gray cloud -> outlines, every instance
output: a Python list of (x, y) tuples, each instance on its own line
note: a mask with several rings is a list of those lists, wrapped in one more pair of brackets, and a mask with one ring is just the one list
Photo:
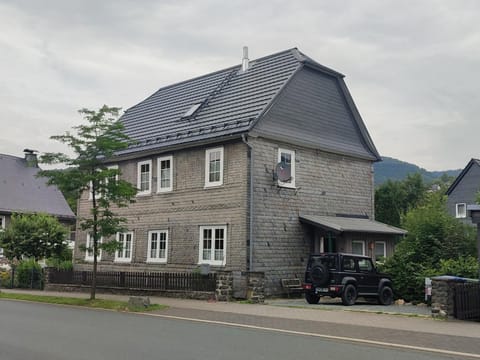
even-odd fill
[(104, 104), (128, 108), (163, 86), (240, 63), (242, 45), (249, 45), (252, 59), (295, 46), (316, 60), (345, 74), (347, 83), (379, 151), (385, 155), (416, 163), (428, 169), (461, 168), (473, 157), (477, 157), (476, 138), (480, 125), (477, 121), (480, 48), (480, 33), (477, 22), (480, 6), (477, 1), (343, 1), (199, 1), (112, 1), (26, 1), (0, 2), (0, 97), (1, 153), (19, 154), (26, 146), (45, 151), (63, 150), (59, 145), (48, 140), (49, 135), (62, 133), (81, 121), (75, 110), (83, 107), (96, 108)]

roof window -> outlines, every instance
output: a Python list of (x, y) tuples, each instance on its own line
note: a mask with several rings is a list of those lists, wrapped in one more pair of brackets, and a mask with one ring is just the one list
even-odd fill
[(183, 114), (181, 118), (184, 119), (184, 118), (188, 118), (194, 115), (197, 110), (199, 109), (202, 104), (203, 103), (198, 103), (194, 104)]

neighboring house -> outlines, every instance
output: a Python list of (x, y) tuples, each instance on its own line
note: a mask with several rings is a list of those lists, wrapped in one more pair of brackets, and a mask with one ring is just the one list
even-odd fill
[[(8, 226), (12, 214), (17, 213), (45, 213), (57, 217), (59, 221), (66, 225), (71, 226), (75, 223), (75, 216), (66, 201), (62, 193), (54, 186), (47, 186), (47, 178), (35, 177), (39, 171), (36, 155), (32, 150), (25, 149), (25, 158), (21, 158), (9, 155), (0, 154), (0, 229), (4, 229)], [(0, 248), (0, 256), (3, 256), (3, 252)]]
[(480, 187), (480, 160), (472, 158), (467, 165), (457, 177), (449, 188), (446, 193), (448, 197), (447, 202), (447, 209), (450, 214), (468, 224), (473, 225), (467, 207), (477, 204), (476, 200)]
[[(406, 231), (373, 221), (374, 209), (373, 163), (380, 158), (340, 73), (318, 64), (295, 48), (252, 61), (245, 56), (240, 65), (162, 88), (143, 101), (127, 110), (121, 118), (126, 134), (139, 142), (108, 160), (108, 165), (119, 166), (123, 178), (137, 185), (139, 191), (135, 203), (126, 208), (118, 209), (118, 213), (128, 219), (128, 231), (117, 234), (116, 239), (123, 243), (123, 249), (112, 256), (105, 253), (100, 254), (99, 270), (191, 271), (202, 264), (208, 264), (211, 271), (222, 270), (256, 271), (266, 273), (266, 295), (281, 293), (281, 278), (302, 277), (310, 252), (329, 251), (353, 252), (381, 257), (393, 254), (395, 238)], [(91, 245), (91, 236), (77, 228), (76, 269), (87, 269), (91, 267), (92, 253), (78, 251), (80, 245)], [(78, 217), (88, 217), (90, 202), (86, 191), (78, 203)]]

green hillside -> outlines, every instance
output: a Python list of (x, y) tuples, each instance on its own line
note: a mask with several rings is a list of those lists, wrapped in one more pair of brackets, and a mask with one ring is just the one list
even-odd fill
[(396, 159), (384, 156), (382, 156), (383, 161), (374, 164), (375, 180), (375, 185), (377, 186), (388, 180), (396, 181), (405, 179), (409, 173), (420, 173), (426, 183), (433, 181), (439, 178), (444, 174), (455, 177), (460, 173), (462, 169), (439, 171), (429, 171), (414, 164), (409, 163)]

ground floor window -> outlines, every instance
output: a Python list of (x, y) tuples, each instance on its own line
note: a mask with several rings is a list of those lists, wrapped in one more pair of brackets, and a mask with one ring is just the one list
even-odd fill
[(115, 252), (115, 261), (118, 262), (130, 262), (132, 258), (133, 236), (133, 232), (126, 232), (124, 233), (117, 233), (117, 239), (116, 239), (120, 244), (121, 248)]
[(168, 230), (163, 230), (161, 231), (149, 231), (148, 236), (148, 247), (147, 262), (156, 262), (167, 263), (168, 236)]
[(363, 241), (357, 240), (353, 240), (352, 243), (352, 253), (358, 255), (365, 255), (365, 242)]
[[(87, 234), (86, 243), (85, 248), (86, 246), (85, 257), (85, 261), (94, 261), (94, 251), (93, 253), (94, 245), (94, 238), (92, 233), (88, 233), (90, 234)], [(102, 251), (100, 249), (97, 256), (97, 261), (101, 260)], [(100, 238), (99, 243), (98, 245), (102, 243), (102, 238)]]
[(386, 257), (386, 242), (382, 241), (376, 241), (375, 244), (375, 260), (378, 261), (384, 261), (384, 260)]
[(199, 263), (202, 263), (214, 265), (225, 265), (226, 253), (227, 230), (227, 226), (200, 226), (200, 231)]

